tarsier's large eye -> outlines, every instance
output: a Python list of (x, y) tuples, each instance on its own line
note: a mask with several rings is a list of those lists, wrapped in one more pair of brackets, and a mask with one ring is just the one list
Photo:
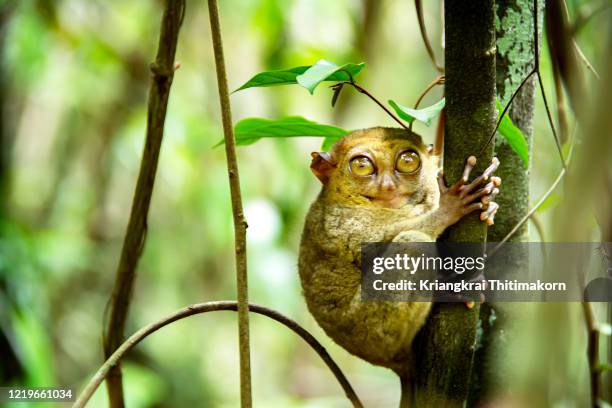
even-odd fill
[(396, 170), (402, 173), (412, 173), (420, 168), (421, 161), (419, 155), (414, 151), (410, 150), (401, 153), (397, 159), (396, 164)]
[(364, 156), (358, 156), (350, 160), (349, 165), (350, 169), (352, 173), (358, 176), (367, 176), (371, 175), (375, 172), (375, 168), (373, 163), (368, 157)]

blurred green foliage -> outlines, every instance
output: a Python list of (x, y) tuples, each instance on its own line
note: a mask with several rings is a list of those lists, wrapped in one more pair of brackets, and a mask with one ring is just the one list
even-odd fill
[[(80, 389), (102, 361), (101, 337), (104, 318), (128, 216), (143, 143), (149, 75), (148, 64), (155, 56), (162, 1), (4, 0), (0, 5), (5, 13), (2, 64), (4, 112), (3, 127), (8, 170), (0, 179), (7, 187), (0, 208), (0, 375), (1, 385), (68, 386)], [(177, 54), (181, 67), (175, 74), (150, 216), (147, 243), (140, 265), (127, 333), (189, 303), (234, 298), (233, 239), (228, 185), (223, 149), (211, 148), (222, 137), (208, 21), (203, 2), (188, 1)], [(258, 71), (310, 64), (322, 58), (334, 61), (366, 61), (369, 67), (360, 74), (360, 82), (377, 95), (411, 104), (437, 74), (422, 45), (412, 2), (381, 0), (376, 15), (365, 15), (365, 2), (354, 0), (228, 0), (220, 3), (230, 88), (235, 89)], [(300, 138), (288, 140), (264, 140), (238, 150), (248, 227), (250, 301), (273, 307), (304, 325), (326, 346), (348, 376), (367, 406), (395, 406), (400, 392), (394, 373), (356, 360), (326, 338), (306, 310), (297, 278), (296, 257), (304, 213), (320, 187), (308, 170), (310, 152), (319, 148), (320, 138)], [(129, 407), (236, 406), (239, 396), (236, 316), (229, 311), (189, 318), (152, 335), (125, 360), (125, 382)], [(254, 315), (251, 326), (254, 400), (259, 407), (348, 407), (332, 376), (305, 343), (277, 324)], [(232, 96), (234, 121), (253, 116), (273, 118), (296, 115), (350, 129), (395, 123), (368, 99), (346, 88), (333, 111), (329, 107), (330, 94), (323, 87), (312, 97), (297, 87), (246, 90)], [(537, 102), (532, 166), (534, 198), (547, 188), (560, 166), (547, 158), (554, 149), (541, 103)], [(580, 30), (579, 39), (587, 56), (594, 58), (604, 51), (593, 23)], [(437, 52), (441, 53), (439, 4), (426, 4), (427, 27)], [(583, 342), (574, 340), (569, 350), (582, 370)], [(552, 84), (546, 52), (542, 52), (545, 85), (552, 96)], [(435, 129), (416, 124), (415, 130), (431, 143)], [(90, 406), (105, 406), (106, 392), (100, 388)], [(442, 98), (438, 88), (422, 102), (427, 107)], [(568, 332), (581, 332), (580, 320), (568, 320)], [(588, 2), (569, 1), (573, 16)], [(585, 372), (576, 369), (576, 384), (584, 383)], [(541, 213), (545, 225), (551, 222), (546, 213)]]

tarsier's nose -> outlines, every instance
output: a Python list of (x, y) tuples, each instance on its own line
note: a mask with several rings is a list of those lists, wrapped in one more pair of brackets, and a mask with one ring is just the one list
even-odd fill
[(397, 187), (394, 180), (393, 179), (390, 174), (384, 174), (382, 175), (381, 186), (381, 190), (384, 192), (391, 192), (395, 191)]

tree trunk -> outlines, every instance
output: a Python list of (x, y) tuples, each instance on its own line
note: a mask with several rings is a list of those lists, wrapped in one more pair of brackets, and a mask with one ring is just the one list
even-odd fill
[[(495, 127), (495, 12), (493, 0), (478, 0), (467, 2), (452, 0), (445, 2), (445, 21), (446, 109), (444, 165), (447, 183), (452, 183), (461, 177), (466, 158), (471, 155), (476, 155), (486, 143)], [(417, 366), (415, 376), (415, 401), (417, 407), (465, 407), (469, 391), (474, 352), (477, 343), (478, 305), (471, 309), (460, 303), (450, 304), (439, 303), (434, 305), (430, 318), (415, 343)], [(450, 228), (441, 239), (456, 242), (483, 242), (486, 236), (486, 227), (475, 212)], [(481, 173), (490, 162), (493, 149), (491, 144), (480, 157), (474, 174)]]
[[(496, 43), (497, 95), (502, 106), (506, 105), (512, 95), (532, 69), (535, 62), (534, 39), (533, 0), (497, 0), (496, 5)], [(477, 350), (472, 378), (470, 405), (479, 405), (488, 395), (496, 394), (504, 388), (504, 382), (500, 375), (506, 371), (497, 364), (508, 360), (506, 343), (501, 333), (508, 329), (508, 304), (491, 305), (485, 303), (481, 308), (480, 319), (483, 330), (482, 347)], [(495, 219), (495, 226), (489, 229), (488, 242), (500, 242), (529, 210), (529, 171), (504, 138), (496, 138), (495, 153), (501, 163), (496, 173), (503, 181), (502, 192), (496, 199), (500, 207)], [(534, 108), (534, 98), (536, 79), (535, 74), (524, 85), (514, 99), (509, 114), (514, 124), (520, 128), (527, 140), (531, 164), (532, 127)], [(527, 236), (528, 228), (526, 222), (509, 241), (514, 242), (524, 241)], [(523, 256), (506, 259), (514, 264), (514, 268), (522, 268), (529, 260)], [(543, 10), (543, 1), (538, 6), (538, 37), (541, 33)]]

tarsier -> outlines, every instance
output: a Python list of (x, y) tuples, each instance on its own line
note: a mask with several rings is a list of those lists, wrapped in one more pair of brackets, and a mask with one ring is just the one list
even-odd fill
[(300, 248), (299, 272), (308, 308), (319, 324), (332, 339), (351, 353), (372, 363), (390, 368), (402, 376), (408, 375), (412, 341), (427, 319), (432, 304), (427, 302), (362, 302), (360, 288), (360, 251), (362, 242), (433, 242), (448, 227), (473, 211), (481, 211), (480, 219), (491, 225), (498, 207), (492, 200), (497, 193), (501, 180), (491, 176), (499, 164), (496, 158), (481, 176), (468, 184), (469, 174), (477, 159), (469, 157), (462, 178), (448, 188), (439, 169), (439, 155), (424, 144), (420, 136), (408, 130), (376, 127), (352, 132), (337, 142), (329, 153), (312, 153), (311, 169), (323, 185), (321, 192), (307, 214)]

